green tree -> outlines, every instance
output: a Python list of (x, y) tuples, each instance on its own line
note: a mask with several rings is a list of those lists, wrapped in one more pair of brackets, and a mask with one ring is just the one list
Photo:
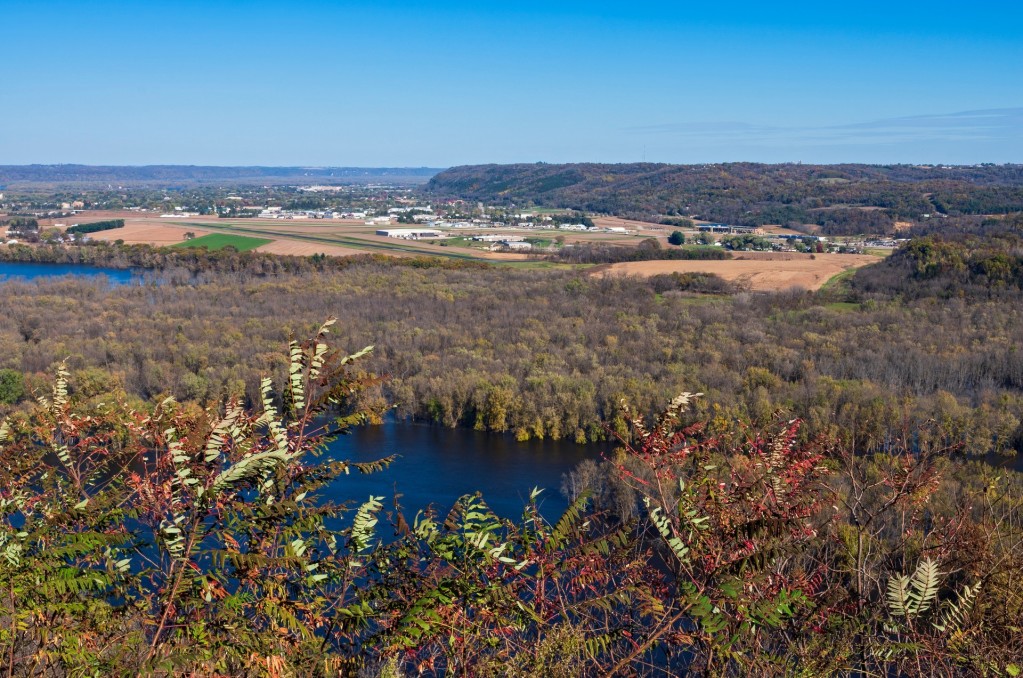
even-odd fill
[(673, 231), (668, 238), (668, 242), (673, 245), (680, 246), (685, 244), (685, 238), (684, 234), (680, 231)]
[(14, 404), (21, 400), (25, 394), (24, 378), (21, 372), (11, 369), (2, 369), (0, 372), (0, 403), (5, 404)]

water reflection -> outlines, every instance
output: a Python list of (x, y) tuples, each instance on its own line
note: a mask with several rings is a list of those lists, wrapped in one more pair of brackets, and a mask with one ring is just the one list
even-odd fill
[(76, 264), (37, 263), (23, 262), (0, 262), (0, 283), (10, 280), (30, 281), (42, 278), (49, 278), (67, 276), (78, 276), (91, 277), (106, 276), (112, 285), (123, 285), (141, 281), (141, 276), (129, 269), (119, 269), (98, 267)]
[(448, 510), (458, 497), (478, 490), (498, 516), (515, 519), (519, 517), (533, 487), (543, 487), (541, 510), (546, 519), (555, 520), (568, 505), (560, 492), (561, 477), (584, 459), (599, 457), (605, 445), (578, 445), (570, 441), (532, 441), (520, 443), (510, 436), (402, 422), (391, 420), (379, 426), (358, 427), (350, 436), (343, 436), (330, 445), (330, 457), (365, 462), (393, 454), (402, 455), (388, 470), (367, 477), (358, 473), (338, 479), (330, 489), (335, 500), (365, 500), (368, 495), (385, 496), (388, 507), (396, 492), (403, 495), (400, 500), (408, 518), (431, 503), (441, 511)]

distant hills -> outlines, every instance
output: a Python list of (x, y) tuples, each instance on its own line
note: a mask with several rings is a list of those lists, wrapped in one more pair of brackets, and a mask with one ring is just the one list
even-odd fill
[(437, 168), (369, 168), (347, 167), (277, 167), (255, 166), (239, 167), (172, 165), (123, 166), (99, 166), (68, 164), (54, 165), (0, 165), (0, 185), (55, 185), (78, 184), (91, 185), (110, 184), (162, 186), (207, 183), (266, 183), (325, 184), (386, 182), (408, 184), (421, 184), (441, 170)]
[(915, 221), (932, 216), (995, 214), (1023, 211), (1023, 165), (931, 166), (820, 165), (735, 163), (693, 165), (643, 164), (537, 164), (459, 166), (440, 172), (427, 183), (423, 190), (435, 196), (449, 196), (496, 204), (569, 208), (646, 219), (680, 216), (745, 225), (780, 224), (814, 224), (831, 233), (891, 231), (896, 221)]
[(0, 187), (28, 189), (134, 187), (167, 188), (209, 185), (401, 184), (421, 187), (427, 199), (454, 198), (524, 208), (534, 206), (572, 209), (648, 220), (669, 222), (686, 217), (749, 226), (779, 224), (831, 234), (894, 233), (906, 224), (951, 217), (979, 220), (980, 215), (999, 215), (1023, 211), (1023, 165), (932, 166), (839, 164), (829, 165), (733, 163), (690, 165), (644, 163), (622, 164), (535, 164), (461, 166), (448, 169), (430, 168), (287, 167), (254, 166), (240, 167), (169, 165), (128, 166), (44, 165), (0, 165)]

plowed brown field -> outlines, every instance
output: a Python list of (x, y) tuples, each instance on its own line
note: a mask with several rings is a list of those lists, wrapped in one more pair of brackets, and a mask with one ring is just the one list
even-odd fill
[(184, 241), (184, 233), (192, 232), (199, 236), (210, 232), (201, 228), (192, 226), (177, 226), (158, 222), (140, 221), (126, 221), (125, 227), (88, 234), (91, 239), (111, 241), (120, 239), (129, 244), (145, 243), (159, 246), (176, 244)]
[(728, 281), (748, 286), (751, 291), (777, 291), (794, 288), (816, 290), (834, 276), (845, 271), (880, 261), (879, 257), (868, 255), (835, 254), (759, 253), (738, 253), (735, 259), (725, 260), (696, 261), (692, 260), (628, 262), (615, 264), (595, 270), (593, 275), (632, 275), (645, 277), (659, 274), (674, 273), (698, 272), (715, 274)]
[(323, 254), (331, 256), (346, 256), (362, 254), (367, 254), (366, 250), (362, 250), (333, 245), (282, 239), (258, 247), (256, 251), (284, 255), (309, 256), (316, 254)]

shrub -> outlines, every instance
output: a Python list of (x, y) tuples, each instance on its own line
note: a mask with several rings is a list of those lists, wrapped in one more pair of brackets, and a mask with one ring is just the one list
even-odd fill
[[(392, 459), (362, 465), (322, 458), (325, 441), (368, 417), (352, 403), (375, 380), (349, 371), (369, 349), (348, 356), (327, 348), (330, 320), (310, 342), (291, 342), (285, 384), (262, 380), (255, 413), (230, 399), (221, 410), (165, 400), (142, 410), (117, 401), (116, 390), (83, 401), (71, 396), (63, 365), (49, 394), (0, 425), (0, 620), (0, 656), (10, 675), (351, 675), (355, 673), (445, 675), (1013, 675), (1020, 652), (1020, 480), (996, 471), (962, 474), (949, 491), (950, 465), (927, 446), (928, 431), (914, 432), (914, 449), (897, 444), (871, 458), (823, 437), (808, 440), (798, 419), (756, 428), (717, 411), (708, 422), (689, 422), (692, 394), (681, 394), (650, 424), (623, 405), (622, 419), (606, 429), (621, 445), (612, 458), (567, 477), (572, 503), (554, 524), (542, 518), (535, 489), (518, 522), (499, 519), (479, 495), (464, 495), (448, 512), (425, 511), (408, 520), (395, 505), (392, 540), (377, 536), (382, 496), (351, 508), (326, 500), (324, 488), (350, 471), (382, 471)], [(80, 397), (108, 390), (101, 381), (87, 375)], [(751, 389), (765, 376), (750, 369)]]

